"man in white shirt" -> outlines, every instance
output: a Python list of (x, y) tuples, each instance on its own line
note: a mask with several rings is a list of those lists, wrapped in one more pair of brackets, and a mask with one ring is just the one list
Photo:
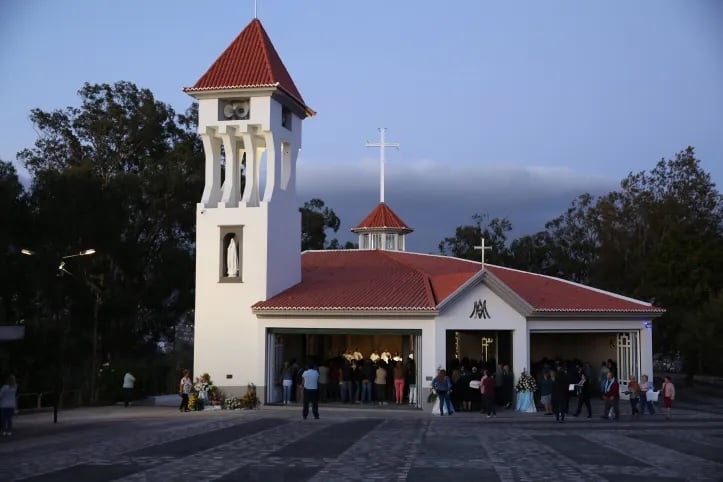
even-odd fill
[(125, 407), (129, 407), (132, 403), (134, 384), (136, 380), (134, 376), (130, 372), (126, 372), (124, 376), (123, 383), (123, 392), (125, 404)]
[(318, 387), (319, 373), (315, 363), (311, 367), (303, 372), (302, 377), (304, 390), (303, 391), (303, 418), (307, 419), (309, 411), (309, 402), (312, 406), (312, 412), (315, 419), (319, 419), (318, 403), (319, 401), (319, 391)]

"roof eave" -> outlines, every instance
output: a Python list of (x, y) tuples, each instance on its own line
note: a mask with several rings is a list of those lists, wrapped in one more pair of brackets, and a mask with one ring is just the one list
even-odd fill
[(187, 87), (183, 88), (183, 92), (197, 99), (214, 98), (226, 98), (238, 95), (253, 95), (257, 96), (266, 95), (271, 95), (278, 90), (278, 84), (265, 84), (263, 85), (231, 86), (209, 87), (205, 88)]
[(350, 231), (355, 233), (368, 232), (372, 232), (393, 231), (404, 234), (408, 234), (414, 231), (414, 228), (404, 227), (390, 227), (386, 226), (382, 227), (358, 226), (357, 227), (351, 228)]
[(336, 317), (340, 316), (359, 317), (363, 317), (372, 315), (379, 317), (418, 316), (433, 317), (438, 315), (439, 311), (433, 308), (396, 308), (392, 307), (384, 308), (367, 308), (363, 307), (355, 308), (303, 308), (295, 307), (267, 309), (252, 307), (252, 312), (260, 318), (267, 317), (287, 316), (302, 317)]
[(666, 311), (651, 310), (630, 311), (626, 310), (606, 310), (602, 309), (594, 310), (576, 310), (536, 309), (527, 317), (528, 321), (556, 319), (612, 319), (649, 320), (657, 318), (663, 315)]
[(272, 95), (280, 95), (288, 99), (298, 107), (298, 114), (303, 117), (312, 117), (316, 115), (315, 111), (305, 104), (303, 100), (294, 95), (278, 83), (266, 84), (238, 86), (192, 87), (184, 87), (182, 91), (198, 100), (209, 98), (227, 98), (239, 95), (249, 95), (253, 96)]
[(299, 97), (290, 92), (286, 89), (280, 84), (278, 84), (278, 93), (282, 93), (298, 106), (301, 110), (305, 113), (306, 117), (312, 117), (316, 115), (316, 111), (312, 109)]

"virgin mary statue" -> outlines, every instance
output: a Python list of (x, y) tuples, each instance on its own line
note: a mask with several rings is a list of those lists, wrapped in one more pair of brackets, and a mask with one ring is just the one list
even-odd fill
[(228, 245), (227, 252), (227, 277), (238, 277), (238, 255), (236, 242), (234, 237), (231, 238)]

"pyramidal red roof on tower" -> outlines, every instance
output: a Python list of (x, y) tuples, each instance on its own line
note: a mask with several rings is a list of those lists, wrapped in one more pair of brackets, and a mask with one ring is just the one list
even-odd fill
[(193, 86), (189, 88), (184, 88), (184, 92), (192, 92), (208, 90), (273, 87), (277, 87), (293, 98), (314, 115), (306, 104), (261, 23), (256, 17), (251, 21)]
[(378, 204), (362, 222), (350, 231), (355, 232), (365, 230), (388, 229), (400, 230), (408, 233), (413, 231), (413, 229), (407, 226), (384, 202)]

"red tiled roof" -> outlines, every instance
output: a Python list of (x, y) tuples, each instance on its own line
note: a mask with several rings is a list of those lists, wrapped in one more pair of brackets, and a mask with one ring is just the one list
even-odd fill
[(620, 296), (612, 293), (556, 278), (492, 265), (486, 265), (486, 269), (511, 289), (538, 312), (554, 311), (597, 312), (658, 312), (662, 313), (666, 311), (653, 306), (647, 303)]
[[(340, 251), (310, 251), (302, 254), (302, 282), (265, 301), (256, 303), (253, 308), (260, 312), (277, 310), (312, 311), (435, 311), (438, 305), (473, 277), (480, 272), (480, 263), (450, 257), (378, 250), (344, 250)], [(537, 312), (626, 312), (662, 313), (665, 311), (645, 303), (556, 278), (485, 264), (485, 269), (514, 292)]]
[[(302, 282), (266, 301), (255, 304), (253, 308), (259, 310), (293, 309), (298, 310), (349, 310), (434, 311), (437, 304), (458, 287), (460, 277), (468, 279), (479, 271), (479, 265), (466, 261), (435, 256), (416, 255), (400, 252), (357, 250), (341, 250), (337, 251), (310, 251), (302, 254)], [(451, 280), (446, 278), (454, 274)]]
[(213, 90), (266, 87), (278, 87), (308, 109), (305, 104), (301, 95), (261, 23), (258, 19), (253, 19), (233, 41), (196, 83), (193, 87), (183, 89), (187, 92)]
[(409, 227), (384, 203), (379, 203), (363, 221), (354, 228), (351, 229), (352, 232), (357, 232), (366, 230), (389, 229), (399, 230), (408, 233), (413, 231), (413, 229)]

